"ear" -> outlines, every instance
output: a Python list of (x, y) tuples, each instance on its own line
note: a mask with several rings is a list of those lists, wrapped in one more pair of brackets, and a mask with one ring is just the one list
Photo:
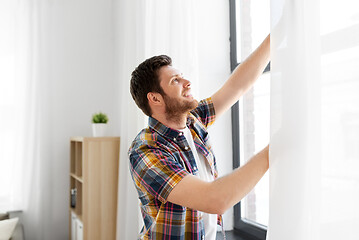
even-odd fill
[(162, 103), (163, 102), (163, 98), (162, 98), (161, 94), (153, 92), (149, 92), (147, 95), (147, 98), (149, 102), (149, 104), (158, 105)]

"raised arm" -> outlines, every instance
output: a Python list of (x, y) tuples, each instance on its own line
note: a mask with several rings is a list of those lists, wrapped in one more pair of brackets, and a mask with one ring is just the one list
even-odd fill
[(168, 196), (167, 201), (183, 206), (209, 213), (218, 214), (222, 214), (229, 208), (233, 206), (241, 200), (256, 184), (261, 178), (267, 170), (269, 166), (268, 161), (268, 146), (267, 146), (243, 166), (237, 169), (230, 174), (223, 177), (219, 178), (212, 182), (206, 182), (192, 175), (185, 176), (175, 187)]
[(232, 74), (222, 87), (212, 96), (212, 98), (216, 114), (217, 117), (222, 114), (230, 108), (253, 84), (263, 72), (270, 59), (270, 35), (268, 35), (258, 48), (244, 61), (234, 70)]

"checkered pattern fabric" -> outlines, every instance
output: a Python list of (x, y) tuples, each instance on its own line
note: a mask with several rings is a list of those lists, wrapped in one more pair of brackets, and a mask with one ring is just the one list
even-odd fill
[[(144, 221), (144, 226), (141, 231), (140, 235), (140, 239), (166, 239), (177, 240), (191, 239), (195, 240), (203, 239), (205, 234), (203, 221), (199, 211), (168, 202), (167, 198), (172, 189), (188, 174), (197, 175), (198, 169), (192, 151), (188, 147), (188, 143), (181, 132), (167, 127), (155, 119), (150, 117), (149, 120), (149, 126), (141, 131), (136, 137), (129, 150), (130, 168), (131, 174), (137, 190), (140, 201), (140, 205)], [(207, 128), (214, 123), (215, 117), (214, 107), (211, 98), (200, 101), (198, 107), (189, 113), (187, 120), (187, 125), (191, 131), (197, 151), (205, 156), (211, 169), (212, 175), (217, 178), (217, 170), (215, 158), (209, 142)], [(219, 224), (222, 218), (219, 215)]]

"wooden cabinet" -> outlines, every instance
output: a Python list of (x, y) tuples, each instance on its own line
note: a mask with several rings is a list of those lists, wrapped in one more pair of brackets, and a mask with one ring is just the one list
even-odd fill
[(111, 240), (116, 238), (117, 193), (118, 185), (118, 171), (119, 161), (120, 137), (72, 137), (70, 141), (70, 224), (69, 238), (72, 240), (94, 240), (105, 239)]

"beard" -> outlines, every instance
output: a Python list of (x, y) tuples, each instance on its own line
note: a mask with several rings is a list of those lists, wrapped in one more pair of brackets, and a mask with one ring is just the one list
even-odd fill
[(179, 99), (173, 98), (167, 95), (164, 95), (165, 105), (166, 117), (168, 120), (175, 121), (185, 114), (194, 109), (198, 106), (198, 101), (194, 99), (186, 101), (185, 100), (181, 101)]

